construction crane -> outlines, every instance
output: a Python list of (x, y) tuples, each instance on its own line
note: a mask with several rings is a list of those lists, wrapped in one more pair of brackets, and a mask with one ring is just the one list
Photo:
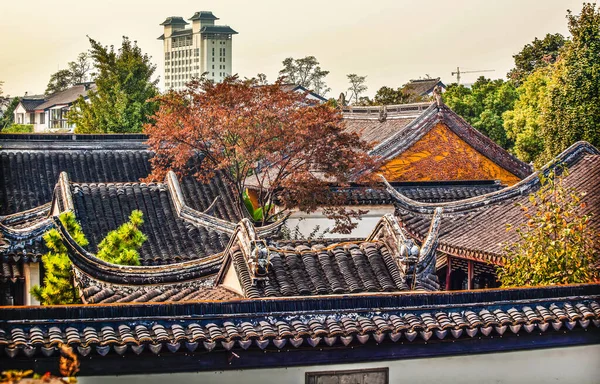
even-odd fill
[(460, 84), (461, 74), (468, 73), (473, 73), (488, 72), (492, 72), (496, 70), (475, 70), (465, 71), (461, 71), (459, 67), (456, 67), (457, 70), (452, 72), (451, 74), (452, 76), (456, 75), (457, 80), (457, 84)]

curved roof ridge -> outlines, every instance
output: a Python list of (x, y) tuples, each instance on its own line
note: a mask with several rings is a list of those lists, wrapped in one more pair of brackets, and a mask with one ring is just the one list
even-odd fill
[(214, 274), (221, 264), (223, 252), (203, 258), (166, 265), (148, 266), (130, 266), (113, 264), (100, 259), (94, 254), (86, 250), (78, 244), (68, 232), (58, 217), (54, 215), (52, 219), (63, 240), (69, 256), (75, 268), (104, 282), (126, 284), (157, 284), (192, 280)]
[(546, 175), (555, 168), (560, 165), (572, 166), (587, 155), (600, 155), (600, 150), (589, 143), (584, 141), (579, 141), (568, 148), (540, 169), (514, 185), (486, 194), (467, 199), (450, 202), (440, 203), (424, 203), (413, 200), (405, 196), (390, 185), (385, 178), (381, 176), (388, 192), (401, 208), (411, 212), (423, 214), (433, 214), (437, 207), (443, 207), (445, 215), (455, 213), (473, 210), (482, 206), (494, 204), (514, 197), (526, 194), (539, 185), (539, 176), (540, 172)]
[[(418, 116), (403, 129), (397, 132), (385, 140), (375, 146), (370, 152), (371, 154), (383, 157), (387, 157), (392, 150), (396, 152), (397, 147), (393, 145), (402, 138), (404, 142), (410, 142), (409, 146), (425, 134), (427, 132), (418, 132), (416, 128), (417, 128), (425, 122), (424, 126), (429, 126), (439, 121), (439, 118), (432, 121), (427, 121), (427, 118), (433, 116), (437, 115), (438, 108), (436, 103), (432, 103), (429, 107)], [(403, 137), (407, 132), (411, 132), (410, 136), (411, 140), (405, 140)]]

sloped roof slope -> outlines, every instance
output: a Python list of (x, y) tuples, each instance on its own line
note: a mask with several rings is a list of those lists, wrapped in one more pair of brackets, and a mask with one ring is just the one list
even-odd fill
[(96, 87), (94, 83), (87, 83), (83, 84), (78, 84), (71, 87), (63, 91), (58, 92), (51, 95), (47, 97), (44, 103), (39, 105), (35, 107), (35, 110), (44, 110), (52, 107), (58, 105), (70, 105), (75, 101), (81, 96), (86, 96), (89, 90), (93, 90)]
[[(487, 194), (465, 200), (442, 204), (430, 204), (416, 202), (390, 190), (395, 199), (396, 210), (399, 218), (409, 232), (417, 238), (422, 238), (427, 230), (429, 221), (436, 207), (444, 207), (444, 223), (440, 229), (439, 242), (439, 249), (446, 253), (456, 256), (500, 263), (505, 244), (512, 243), (518, 239), (515, 231), (506, 231), (506, 224), (516, 226), (523, 223), (526, 219), (518, 204), (528, 204), (528, 195), (538, 190), (540, 185), (537, 172), (515, 185)], [(596, 231), (600, 230), (600, 151), (586, 142), (580, 142), (573, 145), (539, 172), (547, 173), (558, 164), (564, 164), (569, 168), (568, 174), (564, 179), (564, 185), (586, 194), (583, 200), (586, 205), (582, 212), (593, 216), (590, 225)]]

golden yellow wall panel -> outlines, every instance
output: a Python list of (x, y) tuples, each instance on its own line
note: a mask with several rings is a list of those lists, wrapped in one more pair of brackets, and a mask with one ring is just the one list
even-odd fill
[(474, 149), (442, 123), (439, 123), (412, 146), (397, 157), (385, 164), (382, 170), (386, 178), (390, 181), (431, 181), (454, 180), (501, 180), (502, 184), (512, 185), (519, 181), (519, 178), (498, 165)]

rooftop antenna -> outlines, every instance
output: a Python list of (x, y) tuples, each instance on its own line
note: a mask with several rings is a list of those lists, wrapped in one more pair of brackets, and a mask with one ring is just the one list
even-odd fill
[(461, 74), (468, 73), (473, 73), (488, 72), (492, 72), (496, 70), (492, 69), (484, 70), (479, 70), (461, 71), (459, 66), (458, 68), (457, 66), (456, 71), (451, 72), (451, 76), (455, 76), (456, 74), (457, 84), (460, 84)]

